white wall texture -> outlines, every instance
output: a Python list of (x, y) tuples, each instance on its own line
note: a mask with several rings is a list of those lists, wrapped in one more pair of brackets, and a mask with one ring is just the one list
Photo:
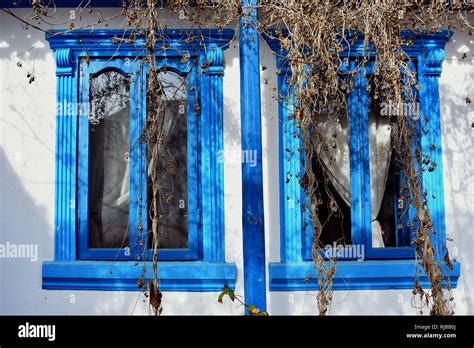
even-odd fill
[[(150, 314), (142, 293), (135, 292), (41, 290), (41, 263), (53, 259), (55, 108), (56, 89), (55, 66), (52, 52), (42, 32), (32, 29), (24, 30), (18, 21), (2, 13), (0, 17), (0, 243), (38, 244), (38, 259), (35, 263), (27, 259), (0, 258), (0, 314)], [(458, 31), (447, 45), (440, 86), (447, 234), (454, 239), (449, 245), (451, 254), (461, 261), (462, 273), (458, 287), (453, 291), (456, 314), (474, 314), (472, 290), (474, 286), (473, 265), (473, 236), (470, 229), (474, 216), (474, 162), (473, 135), (474, 109), (465, 99), (469, 96), (473, 99), (474, 51), (473, 38)], [(273, 97), (277, 83), (274, 56), (268, 47), (261, 41), (261, 62), (267, 69), (261, 73), (262, 83), (262, 124), (266, 262), (279, 262), (279, 201), (278, 120), (277, 104)], [(411, 290), (390, 290), (386, 291), (336, 291), (330, 314), (417, 314), (411, 303)], [(225, 163), (225, 211), (226, 227), (225, 236), (226, 260), (237, 264), (238, 272), (236, 294), (243, 294), (241, 163)], [(239, 53), (238, 42), (234, 41), (225, 54), (224, 97), (224, 151), (240, 151), (240, 104)], [(165, 292), (163, 298), (164, 314), (242, 314), (244, 308), (227, 300), (222, 304), (217, 303), (217, 293)], [(315, 292), (267, 292), (268, 310), (270, 314), (317, 314)], [(33, 84), (29, 84), (25, 74), (34, 71), (36, 78)], [(169, 27), (179, 28), (178, 21), (167, 17)], [(21, 17), (29, 15), (30, 9), (14, 10)], [(69, 13), (66, 8), (58, 13), (66, 18)], [(106, 8), (103, 12), (105, 18), (114, 11)], [(23, 67), (16, 66), (18, 59), (22, 61)], [(108, 27), (121, 27), (119, 22)]]

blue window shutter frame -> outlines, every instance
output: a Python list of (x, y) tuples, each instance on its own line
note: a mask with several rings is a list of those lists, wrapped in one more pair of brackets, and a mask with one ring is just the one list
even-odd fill
[[(352, 243), (366, 245), (366, 255), (369, 259), (362, 261), (339, 260), (333, 282), (333, 290), (404, 289), (413, 288), (418, 269), (414, 256), (413, 248), (371, 248), (370, 176), (368, 141), (368, 100), (366, 91), (367, 79), (365, 75), (370, 73), (374, 65), (368, 64), (365, 71), (359, 72), (354, 81), (355, 86), (349, 95), (349, 119), (351, 130), (350, 157), (353, 204), (352, 219)], [(421, 137), (422, 152), (428, 154), (437, 165), (433, 171), (425, 170), (422, 175), (422, 185), (429, 192), (428, 205), (437, 232), (432, 238), (437, 257), (443, 258), (446, 252), (443, 246), (446, 239), (444, 208), (440, 116), (438, 81), (444, 56), (444, 45), (452, 35), (450, 31), (442, 30), (436, 34), (422, 35), (406, 31), (401, 32), (401, 36), (413, 38), (414, 44), (403, 48), (407, 54), (418, 61), (418, 76), (422, 89), (419, 93), (422, 127), (425, 131)], [(269, 263), (270, 291), (314, 290), (318, 288), (316, 271), (312, 261), (305, 261), (311, 256), (301, 236), (311, 232), (305, 218), (299, 211), (290, 209), (287, 203), (280, 206), (281, 262)], [(300, 141), (295, 141), (287, 131), (293, 127), (288, 120), (290, 109), (285, 105), (279, 105), (280, 127), (280, 198), (282, 202), (293, 199), (297, 202), (306, 200), (305, 194), (296, 188), (294, 177), (286, 174), (296, 175), (300, 171), (302, 159), (298, 158), (295, 165), (289, 156), (298, 152), (301, 147)], [(277, 62), (279, 90), (283, 95), (288, 91), (287, 76), (290, 72), (284, 62), (285, 53), (281, 49), (278, 39), (267, 36), (265, 39), (277, 56)], [(368, 49), (363, 47), (363, 38), (359, 37), (351, 47), (347, 48), (340, 56), (349, 59), (348, 64), (341, 66), (341, 74), (355, 68), (355, 58), (370, 54)], [(461, 271), (460, 263), (452, 261), (453, 268), (449, 269), (443, 262), (443, 273), (448, 278), (452, 287), (456, 287)], [(429, 282), (422, 269), (417, 278), (423, 286), (430, 286)], [(300, 259), (302, 249), (303, 260)]]
[(264, 221), (263, 192), (262, 161), (261, 118), (260, 73), (259, 46), (259, 35), (255, 27), (257, 23), (257, 12), (256, 8), (257, 0), (242, 0), (243, 14), (240, 20), (240, 45), (241, 109), (241, 150), (256, 151), (257, 157), (256, 165), (252, 167), (247, 163), (242, 163), (242, 216), (244, 271), (244, 294), (245, 304), (254, 305), (262, 311), (266, 311), (266, 279)]
[[(164, 33), (167, 38), (171, 38), (171, 48), (165, 51), (157, 50), (157, 58), (166, 58), (163, 68), (171, 66), (174, 71), (183, 67), (177, 63), (183, 51), (189, 52), (192, 60), (212, 63), (205, 69), (195, 68), (190, 74), (192, 87), (187, 91), (193, 104), (203, 103), (200, 112), (191, 111), (190, 116), (196, 120), (190, 123), (198, 138), (207, 137), (202, 141), (192, 142), (191, 156), (197, 156), (193, 163), (200, 165), (199, 172), (189, 190), (197, 201), (193, 206), (198, 212), (192, 223), (200, 233), (190, 239), (200, 258), (195, 261), (160, 261), (159, 281), (161, 291), (220, 291), (225, 284), (231, 289), (235, 288), (236, 264), (225, 263), (224, 244), (223, 165), (217, 161), (217, 152), (223, 148), (222, 117), (223, 111), (222, 78), (224, 71), (222, 55), (234, 36), (234, 30), (207, 30), (203, 33), (197, 30), (177, 30), (167, 29)], [(80, 118), (76, 109), (72, 114), (57, 112), (56, 150), (55, 233), (55, 254), (54, 261), (43, 262), (43, 289), (140, 290), (137, 286), (137, 279), (141, 278), (145, 264), (147, 270), (152, 269), (151, 264), (124, 259), (104, 260), (79, 260), (78, 229), (84, 221), (78, 221), (78, 191), (81, 187), (78, 176), (81, 161), (78, 157), (81, 142), (78, 124)], [(66, 105), (76, 105), (80, 101), (78, 91), (80, 76), (78, 62), (86, 53), (83, 47), (88, 47), (87, 53), (91, 60), (114, 57), (130, 58), (130, 62), (143, 51), (144, 42), (143, 38), (138, 39), (135, 46), (114, 44), (111, 39), (128, 35), (122, 30), (78, 30), (73, 32), (57, 31), (45, 35), (55, 53), (57, 82), (57, 102)], [(131, 119), (133, 128), (131, 138), (136, 139), (145, 121), (146, 101), (142, 98), (142, 102), (136, 102), (137, 117)], [(147, 149), (143, 143), (141, 148), (131, 152), (131, 161), (146, 168), (146, 161), (139, 153)], [(146, 185), (141, 178), (131, 176), (131, 188), (146, 195)], [(197, 43), (184, 40), (190, 32), (210, 51), (205, 55), (199, 54)], [(136, 80), (131, 94), (137, 94), (146, 90), (145, 78)], [(139, 217), (139, 208), (132, 203), (131, 210), (132, 217)], [(202, 220), (199, 206), (206, 210), (206, 218)], [(204, 156), (209, 160), (203, 168)], [(172, 250), (162, 250), (168, 252), (173, 260)]]

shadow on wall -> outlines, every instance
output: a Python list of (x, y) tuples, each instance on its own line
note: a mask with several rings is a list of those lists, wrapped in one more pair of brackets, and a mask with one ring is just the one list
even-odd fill
[(454, 294), (456, 305), (455, 311), (465, 313), (473, 313), (472, 287), (474, 286), (472, 250), (474, 246), (474, 237), (470, 231), (474, 217), (474, 129), (472, 125), (474, 121), (474, 87), (472, 83), (474, 76), (474, 45), (472, 40), (467, 34), (456, 32), (450, 43), (446, 46), (446, 58), (440, 83), (443, 160), (447, 235), (454, 239), (448, 245), (451, 256), (461, 261), (462, 273)]
[(24, 187), (22, 181), (5, 154), (4, 150), (0, 148), (0, 244), (13, 246), (28, 245), (28, 252), (24, 253), (22, 257), (16, 257), (10, 252), (0, 259), (1, 266), (0, 301), (1, 306), (0, 314), (15, 313), (18, 307), (28, 308), (29, 304), (34, 308), (36, 302), (44, 300), (41, 288), (41, 264), (43, 260), (52, 258), (53, 239), (52, 238), (53, 226), (46, 221), (46, 207), (37, 204)]
[[(41, 270), (42, 262), (53, 259), (54, 240), (52, 235), (54, 227), (46, 221), (46, 207), (38, 204), (25, 188), (20, 177), (5, 154), (3, 149), (0, 149), (0, 244), (12, 247), (27, 246), (29, 251), (22, 258), (16, 257), (0, 257), (0, 315), (64, 315), (69, 314), (84, 315), (88, 314), (115, 315), (143, 315), (152, 314), (141, 292), (128, 292), (56, 290), (41, 290)], [(164, 296), (164, 314), (201, 314), (202, 309), (210, 306), (216, 308), (215, 314), (229, 314), (236, 311), (235, 305), (230, 303), (217, 304), (217, 293), (172, 293), (166, 292)]]

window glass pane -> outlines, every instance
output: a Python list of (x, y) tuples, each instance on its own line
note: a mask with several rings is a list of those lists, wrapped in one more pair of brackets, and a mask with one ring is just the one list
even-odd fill
[(96, 76), (91, 76), (90, 83), (90, 105), (91, 109), (89, 131), (89, 220), (90, 248), (118, 248), (128, 246), (129, 238), (130, 167), (129, 159), (130, 143), (130, 106), (129, 83), (128, 78), (114, 71), (108, 71)]
[(399, 139), (397, 118), (402, 117), (407, 128), (416, 132), (416, 123), (419, 117), (419, 111), (416, 96), (412, 94), (411, 88), (406, 88), (403, 103), (396, 103), (389, 101), (390, 99), (375, 102), (372, 93), (369, 99), (369, 128), (371, 191), (372, 225), (372, 246), (376, 248), (387, 247), (405, 247), (410, 245), (410, 233), (408, 228), (409, 214), (409, 208), (405, 186), (403, 182), (403, 159), (400, 150), (405, 151), (405, 146), (397, 146)]
[[(159, 112), (164, 112), (164, 118), (162, 143), (158, 143), (158, 169), (158, 181), (160, 188), (157, 200), (159, 218), (158, 233), (158, 248), (188, 248), (188, 192), (187, 133), (187, 94), (186, 79), (171, 71), (163, 71), (158, 74), (159, 84), (157, 88), (161, 96), (158, 104)], [(150, 211), (149, 217), (152, 217), (152, 191), (149, 178), (148, 203)], [(151, 218), (148, 223), (149, 229), (149, 245), (152, 245)], [(149, 159), (149, 166), (153, 163)]]
[(321, 164), (313, 163), (313, 168), (318, 181), (318, 189), (316, 194), (318, 195), (319, 218), (323, 227), (320, 239), (323, 247), (334, 243), (346, 245), (351, 243), (351, 196), (350, 173), (349, 142), (349, 125), (347, 112), (344, 108), (343, 110), (323, 113), (319, 116), (318, 129), (315, 141), (319, 142), (317, 147), (321, 160)]

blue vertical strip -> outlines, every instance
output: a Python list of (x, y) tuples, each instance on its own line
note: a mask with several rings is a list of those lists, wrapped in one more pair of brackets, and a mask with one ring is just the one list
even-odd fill
[(257, 23), (257, 12), (255, 8), (258, 0), (242, 0), (243, 15), (240, 21), (240, 58), (241, 80), (241, 125), (242, 149), (257, 152), (257, 162), (254, 167), (247, 163), (242, 163), (242, 186), (243, 204), (242, 208), (243, 236), (244, 278), (244, 293), (245, 303), (257, 306), (262, 311), (266, 311), (265, 251), (264, 227), (263, 190), (262, 165), (261, 116), (260, 89), (259, 36), (255, 28)]
[[(350, 151), (351, 184), (352, 206), (351, 218), (352, 230), (352, 245), (370, 243), (371, 239), (370, 173), (369, 161), (370, 163), (368, 132), (368, 102), (366, 90), (366, 80), (364, 71), (359, 71), (355, 77), (354, 86), (349, 95), (349, 103)], [(355, 69), (355, 61), (350, 61), (350, 70)], [(369, 240), (366, 239), (370, 236)]]

